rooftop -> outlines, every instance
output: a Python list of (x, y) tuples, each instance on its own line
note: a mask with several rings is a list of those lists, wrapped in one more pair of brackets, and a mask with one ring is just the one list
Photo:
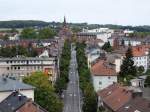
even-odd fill
[(105, 104), (114, 111), (116, 111), (120, 108), (125, 104), (129, 102), (132, 96), (131, 92), (128, 91), (127, 88), (122, 86), (118, 84), (113, 84), (99, 92), (98, 93), (98, 94), (102, 99)]
[(98, 62), (97, 62), (93, 65), (92, 66), (91, 71), (94, 76), (116, 76), (117, 74), (113, 66), (114, 65), (110, 65), (103, 60), (98, 60)]
[(134, 57), (139, 57), (148, 55), (148, 49), (142, 46), (138, 46), (136, 47), (132, 47), (132, 53)]
[(4, 100), (0, 103), (0, 112), (18, 112), (16, 111), (23, 112), (48, 112), (45, 110), (37, 104), (30, 99), (29, 99), (25, 96), (24, 96), (18, 92), (16, 91), (14, 92), (10, 95)]
[(34, 87), (30, 85), (26, 84), (23, 83), (16, 80), (10, 79), (11, 78), (0, 77), (0, 92), (10, 91), (19, 90), (27, 90), (34, 89)]
[(27, 97), (24, 96), (17, 92), (14, 92), (10, 95), (4, 100), (0, 103), (0, 112), (14, 112), (20, 107), (28, 101)]
[(150, 112), (150, 101), (145, 99), (141, 97), (138, 97), (132, 100), (124, 106), (120, 108), (117, 112)]

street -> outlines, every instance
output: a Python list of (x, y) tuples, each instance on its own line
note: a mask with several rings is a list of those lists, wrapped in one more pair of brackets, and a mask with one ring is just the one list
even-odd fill
[(76, 54), (75, 47), (72, 46), (71, 49), (71, 59), (70, 64), (69, 77), (69, 81), (67, 89), (65, 92), (64, 97), (64, 108), (63, 112), (81, 112), (80, 101), (80, 96), (79, 83), (79, 79), (78, 75), (77, 66)]

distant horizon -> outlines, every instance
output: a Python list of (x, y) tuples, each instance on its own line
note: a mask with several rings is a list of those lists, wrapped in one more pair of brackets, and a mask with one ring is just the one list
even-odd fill
[[(150, 26), (150, 25), (129, 25), (115, 24), (108, 23), (104, 24), (95, 23), (81, 22), (68, 22), (67, 20), (67, 23), (71, 24), (69, 23), (77, 24), (81, 24), (86, 23), (90, 25), (90, 24), (103, 25), (110, 25), (123, 26), (130, 26), (134, 27), (139, 26)], [(13, 20), (10, 19), (6, 20), (8, 19), (4, 20), (0, 20), (0, 22), (13, 21), (40, 21), (50, 23), (50, 22), (63, 23), (63, 21), (48, 21), (44, 20), (32, 19), (13, 19), (15, 20), (11, 19)]]
[(137, 26), (150, 25), (150, 10), (149, 3), (150, 5), (150, 0), (0, 0), (0, 15), (1, 13), (0, 19), (1, 21), (10, 20), (40, 20), (48, 22), (51, 21), (56, 21), (61, 22), (63, 21), (63, 17), (66, 16), (68, 22), (75, 23), (85, 23), (85, 22), (89, 24), (110, 24), (128, 26)]

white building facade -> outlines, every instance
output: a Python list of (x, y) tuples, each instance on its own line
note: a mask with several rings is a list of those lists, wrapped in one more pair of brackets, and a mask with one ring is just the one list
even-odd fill
[(149, 62), (149, 54), (148, 49), (141, 46), (142, 47), (138, 46), (140, 47), (133, 47), (132, 50), (133, 57), (134, 65), (138, 67), (143, 66), (145, 71), (146, 72), (148, 68)]
[(53, 58), (47, 58), (49, 57), (43, 58), (37, 58), (39, 57), (31, 58), (16, 57), (14, 58), (0, 58), (0, 75), (1, 75), (17, 79), (22, 79), (22, 77), (30, 75), (35, 72), (39, 71), (44, 73), (49, 76), (49, 77), (52, 82), (55, 82), (57, 77), (57, 67), (55, 58), (51, 57)]
[(107, 87), (115, 82), (117, 82), (117, 74), (114, 67), (110, 66), (107, 62), (106, 64), (104, 60), (100, 60), (92, 66), (91, 70), (92, 78), (94, 89), (96, 92), (103, 89)]
[(92, 77), (93, 81), (94, 88), (96, 92), (103, 89), (107, 87), (115, 82), (117, 82), (117, 76), (109, 76), (105, 75), (107, 76), (94, 76)]

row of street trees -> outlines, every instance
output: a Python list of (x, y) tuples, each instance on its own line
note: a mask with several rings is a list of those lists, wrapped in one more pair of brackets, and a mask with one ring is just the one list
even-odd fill
[(56, 34), (55, 30), (54, 30), (50, 28), (45, 28), (38, 30), (33, 29), (35, 28), (27, 28), (23, 29), (23, 31), (21, 33), (20, 37), (23, 39), (44, 39), (53, 38)]
[(60, 96), (62, 92), (62, 91), (67, 88), (67, 84), (69, 80), (68, 77), (69, 72), (69, 68), (71, 56), (71, 43), (70, 45), (69, 41), (65, 41), (61, 56), (60, 61), (60, 68), (59, 66), (60, 71), (60, 75), (56, 82), (55, 86), (57, 94), (58, 92), (59, 94)]
[(85, 51), (86, 45), (85, 43), (78, 43), (76, 44), (77, 56), (78, 67), (79, 77), (80, 83), (80, 87), (83, 93), (83, 106), (82, 108), (83, 112), (97, 112), (97, 96), (94, 90), (93, 86), (91, 82), (91, 78), (90, 71), (88, 68), (87, 59), (85, 55)]
[(34, 73), (30, 76), (29, 77), (25, 77), (23, 80), (23, 82), (31, 85), (35, 87), (34, 98), (36, 103), (37, 103), (44, 108), (49, 112), (62, 112), (63, 108), (63, 104), (61, 100), (59, 98), (55, 92), (55, 88), (52, 85), (48, 79), (48, 75), (47, 77), (44, 73), (40, 72), (35, 72), (37, 73)]

